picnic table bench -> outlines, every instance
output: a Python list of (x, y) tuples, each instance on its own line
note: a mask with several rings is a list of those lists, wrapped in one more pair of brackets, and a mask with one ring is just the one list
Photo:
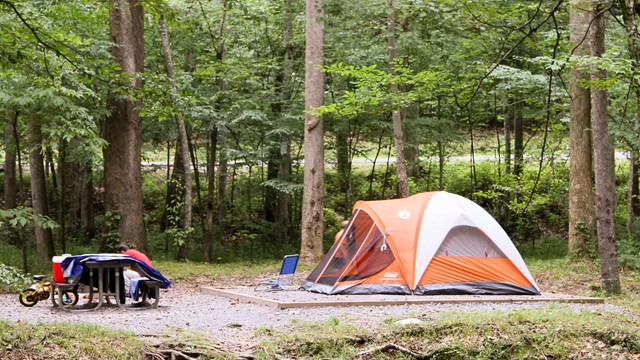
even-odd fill
[[(159, 301), (161, 288), (169, 288), (172, 284), (159, 271), (136, 259), (126, 255), (116, 254), (87, 254), (66, 257), (61, 264), (66, 283), (58, 282), (52, 282), (53, 291), (58, 290), (57, 302), (52, 296), (53, 304), (62, 309), (70, 311), (94, 311), (100, 309), (105, 303), (110, 304), (109, 297), (113, 297), (118, 308), (129, 309), (142, 309), (157, 308)], [(126, 295), (124, 291), (124, 283), (123, 270), (127, 266), (141, 274), (141, 278), (135, 279), (135, 286), (142, 299), (139, 303), (126, 304)], [(76, 290), (80, 284), (87, 285), (89, 289), (88, 299), (87, 303), (74, 306), (63, 305), (62, 297), (65, 290)], [(97, 298), (94, 302), (94, 295), (97, 287)], [(154, 298), (153, 303), (147, 300)]]

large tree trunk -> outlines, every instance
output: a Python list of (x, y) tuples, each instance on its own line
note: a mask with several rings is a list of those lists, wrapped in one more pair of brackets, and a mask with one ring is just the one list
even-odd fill
[[(105, 122), (105, 139), (108, 143), (104, 153), (104, 164), (105, 210), (119, 216), (119, 236), (121, 242), (132, 244), (141, 251), (148, 252), (143, 216), (141, 181), (141, 119), (139, 114), (143, 99), (133, 94), (131, 99), (119, 93), (109, 93), (108, 104), (111, 113)], [(113, 45), (110, 52), (123, 75), (128, 75), (127, 80), (119, 82), (118, 86), (133, 92), (142, 89), (142, 80), (136, 76), (144, 71), (144, 48), (143, 11), (142, 4), (136, 0), (110, 0), (110, 38)]]
[[(595, 171), (596, 217), (599, 251), (600, 256), (602, 284), (605, 291), (610, 294), (616, 294), (620, 292), (621, 288), (618, 271), (614, 218), (615, 202), (615, 159), (612, 141), (608, 127), (607, 90), (591, 89), (592, 138), (594, 149)], [(590, 35), (589, 34), (591, 55), (595, 57), (601, 57), (604, 52), (605, 45), (604, 28), (604, 19), (601, 6), (598, 1), (593, 1), (593, 5)], [(591, 73), (591, 81), (600, 82), (606, 80), (606, 70), (594, 67)]]
[(92, 163), (90, 159), (86, 159), (69, 161), (66, 153), (73, 153), (78, 151), (79, 143), (77, 139), (74, 139), (69, 142), (61, 144), (59, 151), (60, 163), (61, 203), (65, 213), (65, 223), (70, 234), (82, 238), (84, 244), (88, 245), (95, 234), (94, 209), (94, 198), (92, 176)]
[(315, 115), (311, 111), (324, 103), (324, 75), (321, 69), (324, 61), (324, 54), (323, 47), (324, 37), (323, 14), (324, 0), (306, 0), (306, 20), (305, 83), (304, 155), (304, 183), (301, 224), (301, 260), (315, 263), (320, 260), (323, 254), (323, 225), (324, 187), (324, 128), (322, 116)]
[[(583, 257), (588, 254), (589, 243), (595, 238), (595, 203), (593, 191), (591, 125), (591, 105), (590, 90), (579, 85), (579, 83), (589, 79), (589, 73), (585, 69), (577, 68), (572, 68), (570, 72), (570, 154), (569, 163), (570, 167), (569, 182), (569, 220), (568, 243), (569, 253), (574, 256)], [(585, 39), (585, 35), (588, 30), (589, 14), (587, 10), (587, 0), (572, 0), (570, 11), (570, 41), (573, 48), (573, 56), (585, 56), (589, 54), (588, 43)]]
[[(179, 146), (177, 147), (183, 164), (184, 188), (183, 217), (183, 230), (188, 234), (192, 225), (192, 182), (191, 163), (189, 153), (189, 148), (185, 123), (182, 116), (182, 110), (180, 106), (179, 97), (175, 80), (173, 62), (170, 46), (170, 40), (165, 21), (164, 19), (160, 19), (158, 24), (162, 43), (162, 52), (165, 59), (166, 70), (174, 109), (174, 114), (179, 136)], [(189, 236), (186, 236), (183, 243), (179, 247), (177, 255), (177, 260), (183, 260), (187, 257), (189, 246)]]
[[(36, 215), (49, 216), (48, 209), (48, 200), (42, 146), (42, 136), (40, 126), (40, 120), (37, 113), (33, 113), (28, 120), (29, 142), (30, 147), (29, 156), (30, 179), (33, 213)], [(37, 254), (42, 259), (46, 259), (51, 258), (54, 254), (54, 249), (51, 229), (45, 229), (34, 223)]]
[[(392, 117), (394, 141), (396, 152), (396, 165), (397, 187), (398, 197), (403, 198), (410, 196), (408, 182), (408, 177), (406, 168), (404, 148), (404, 135), (402, 127), (402, 113), (400, 109), (392, 110)], [(389, 71), (391, 75), (395, 75), (396, 50), (395, 31), (395, 9), (393, 4), (393, 0), (387, 0), (388, 22), (387, 34), (388, 46)], [(398, 93), (399, 91), (397, 84), (391, 84), (391, 93)]]
[[(284, 52), (281, 95), (283, 113), (287, 110), (293, 91), (293, 69), (294, 65), (293, 60), (293, 20), (294, 16), (292, 7), (291, 0), (284, 0), (284, 25), (283, 30)], [(290, 239), (289, 218), (289, 193), (285, 191), (278, 191), (278, 198), (277, 219), (278, 229), (278, 242), (280, 246), (288, 244)], [(281, 140), (280, 153), (280, 159), (278, 171), (278, 180), (284, 183), (288, 183), (291, 179), (291, 169), (292, 165), (291, 154), (291, 142), (289, 138)]]

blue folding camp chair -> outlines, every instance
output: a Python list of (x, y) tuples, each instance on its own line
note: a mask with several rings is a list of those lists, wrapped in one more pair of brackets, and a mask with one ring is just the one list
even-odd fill
[[(293, 284), (296, 269), (299, 257), (299, 254), (293, 255), (286, 255), (283, 259), (280, 271), (276, 278), (260, 281), (254, 290), (257, 291), (278, 291), (285, 290), (284, 286)], [(290, 280), (282, 280), (281, 278), (287, 275), (291, 275)]]

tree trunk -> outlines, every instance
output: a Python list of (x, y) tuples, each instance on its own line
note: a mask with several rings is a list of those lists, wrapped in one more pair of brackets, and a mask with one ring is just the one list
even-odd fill
[(335, 127), (335, 136), (336, 142), (335, 146), (336, 152), (337, 189), (338, 194), (344, 194), (344, 201), (340, 203), (340, 206), (338, 210), (348, 216), (351, 205), (350, 202), (350, 180), (351, 164), (349, 150), (350, 150), (348, 141), (349, 141), (350, 130), (349, 121), (345, 119)]
[(512, 112), (512, 108), (510, 102), (510, 98), (508, 94), (505, 94), (504, 99), (503, 109), (504, 123), (504, 131), (505, 153), (505, 174), (511, 174), (511, 129), (512, 124), (511, 123), (512, 119), (511, 116)]
[[(632, 72), (633, 76), (630, 77), (631, 84), (635, 94), (636, 105), (640, 107), (640, 83), (637, 77), (640, 72), (640, 50), (638, 47), (638, 41), (640, 41), (640, 34), (638, 33), (636, 17), (637, 15), (636, 6), (637, 0), (618, 0), (618, 6), (622, 9), (623, 18), (628, 38), (628, 49), (632, 64)], [(639, 149), (631, 145), (630, 171), (629, 178), (628, 201), (628, 211), (627, 228), (630, 234), (633, 232), (632, 227), (636, 217), (640, 215), (640, 194), (638, 182), (638, 162), (637, 164)], [(640, 114), (634, 120), (636, 128), (640, 122)], [(637, 140), (639, 135), (635, 134)]]
[[(162, 52), (165, 59), (166, 70), (174, 109), (174, 114), (179, 136), (179, 146), (177, 147), (183, 164), (184, 188), (183, 217), (183, 231), (189, 234), (192, 224), (192, 205), (193, 201), (192, 190), (192, 182), (191, 163), (189, 153), (189, 148), (185, 123), (182, 116), (182, 110), (180, 106), (179, 97), (175, 80), (173, 62), (170, 46), (170, 40), (165, 21), (162, 17), (158, 23), (162, 45)], [(177, 255), (177, 260), (183, 260), (187, 257), (189, 246), (189, 236), (185, 236), (184, 241), (179, 247)]]
[[(277, 205), (277, 196), (278, 192), (275, 187), (267, 186), (265, 188), (263, 208), (265, 222), (274, 223), (276, 222)], [(278, 178), (279, 165), (280, 159), (280, 148), (272, 145), (269, 151), (269, 158), (267, 162), (267, 180), (273, 180)]]
[(95, 234), (94, 198), (92, 176), (92, 163), (90, 159), (82, 159), (70, 161), (66, 155), (68, 153), (77, 153), (77, 149), (80, 145), (78, 139), (72, 139), (70, 142), (61, 144), (59, 151), (60, 163), (61, 202), (64, 206), (65, 218), (65, 223), (69, 233), (73, 236), (77, 236), (83, 240), (83, 244), (88, 245)]
[(226, 234), (226, 222), (228, 205), (230, 200), (227, 194), (227, 187), (228, 183), (227, 179), (228, 175), (228, 157), (227, 142), (228, 130), (224, 125), (217, 130), (218, 137), (217, 141), (219, 150), (218, 172), (217, 207), (217, 225), (222, 235), (223, 243), (226, 242), (227, 237)]
[(638, 179), (639, 175), (639, 168), (637, 159), (632, 152), (629, 162), (630, 169), (629, 174), (628, 188), (627, 227), (628, 235), (633, 236), (634, 229), (633, 225), (637, 217), (640, 216), (640, 187)]
[[(591, 89), (592, 140), (594, 148), (595, 172), (596, 218), (602, 282), (603, 288), (608, 294), (616, 294), (620, 292), (621, 288), (618, 271), (614, 218), (615, 202), (615, 159), (612, 141), (608, 127), (607, 90)], [(604, 52), (605, 39), (604, 34), (604, 18), (601, 11), (601, 5), (594, 0), (593, 5), (590, 35), (589, 34), (591, 55), (595, 57), (601, 57)], [(594, 67), (591, 73), (591, 80), (597, 82), (606, 80), (606, 70)]]
[(67, 142), (63, 139), (59, 139), (58, 142), (59, 146), (58, 153), (58, 162), (59, 182), (57, 191), (58, 197), (56, 203), (57, 211), (56, 209), (59, 228), (59, 241), (62, 253), (67, 253), (66, 240), (69, 228), (67, 218), (68, 220), (68, 203), (67, 196), (68, 192), (66, 190), (67, 185), (65, 174), (67, 165), (66, 162), (66, 156)]
[(323, 47), (324, 37), (323, 14), (324, 0), (306, 0), (306, 20), (305, 83), (304, 156), (304, 183), (301, 226), (301, 260), (314, 263), (320, 260), (323, 254), (323, 220), (324, 192), (324, 129), (322, 117), (312, 113), (312, 110), (322, 105), (324, 101), (324, 75), (321, 69), (324, 62), (324, 54)]
[[(392, 121), (393, 125), (394, 141), (396, 152), (396, 163), (397, 185), (398, 197), (403, 198), (410, 196), (408, 183), (408, 179), (405, 160), (404, 147), (404, 135), (402, 127), (402, 114), (400, 109), (392, 110)], [(395, 9), (393, 4), (393, 0), (387, 0), (388, 21), (387, 28), (389, 71), (391, 75), (395, 75), (396, 50), (395, 31)], [(391, 94), (400, 92), (396, 83), (391, 85)]]
[[(14, 209), (17, 205), (16, 167), (18, 142), (16, 131), (18, 112), (15, 112), (8, 112), (5, 121), (4, 138), (5, 150), (4, 173), (3, 185), (4, 193), (4, 210)], [(23, 251), (23, 268), (25, 272), (29, 271), (27, 259), (26, 243), (21, 243), (19, 230), (11, 226), (7, 232), (9, 239), (9, 243), (13, 245), (19, 245)]]
[(8, 113), (5, 119), (4, 137), (5, 143), (4, 179), (3, 187), (4, 191), (5, 209), (12, 209), (16, 207), (17, 203), (17, 199), (16, 195), (17, 191), (16, 180), (16, 143), (15, 130), (17, 118), (17, 112), (13, 113), (14, 114)]
[(216, 215), (216, 208), (215, 204), (216, 200), (215, 193), (215, 183), (216, 176), (215, 169), (217, 149), (217, 132), (214, 128), (209, 135), (207, 155), (207, 194), (205, 212), (206, 221), (205, 226), (205, 231), (203, 235), (205, 262), (212, 262), (213, 234), (214, 226)]
[(94, 200), (93, 173), (92, 162), (88, 160), (86, 163), (82, 163), (79, 168), (80, 180), (78, 185), (80, 194), (80, 227), (79, 229), (81, 238), (88, 244), (95, 235), (95, 223)]
[(122, 95), (120, 92), (136, 92), (142, 88), (142, 81), (137, 75), (144, 72), (144, 48), (143, 11), (142, 4), (135, 0), (110, 0), (110, 37), (112, 44), (111, 53), (125, 80), (118, 83), (117, 89), (109, 94), (108, 105), (111, 113), (105, 122), (105, 140), (109, 143), (104, 151), (104, 186), (105, 210), (119, 217), (119, 232), (120, 242), (132, 244), (141, 252), (148, 252), (148, 248), (143, 218), (141, 182), (141, 119), (139, 114), (143, 99), (132, 93), (132, 99)]
[[(293, 21), (294, 15), (292, 7), (291, 0), (284, 0), (284, 10), (283, 31), (284, 51), (281, 94), (282, 104), (282, 112), (286, 112), (293, 92), (293, 69), (294, 65), (293, 58)], [(289, 193), (284, 191), (278, 191), (278, 198), (277, 219), (278, 229), (278, 242), (281, 248), (284, 244), (288, 244), (290, 239), (289, 218)], [(290, 182), (292, 162), (291, 157), (291, 142), (289, 138), (281, 139), (280, 152), (280, 159), (278, 171), (278, 178), (281, 182), (286, 183)]]
[(523, 124), (522, 103), (523, 99), (521, 94), (517, 94), (515, 98), (514, 114), (513, 118), (514, 122), (513, 137), (513, 153), (514, 157), (513, 166), (513, 173), (516, 177), (520, 177), (522, 173), (524, 161), (523, 154), (524, 156), (524, 143)]
[[(48, 209), (48, 202), (42, 144), (42, 136), (40, 126), (40, 120), (37, 113), (32, 113), (28, 120), (29, 142), (30, 149), (29, 154), (30, 181), (31, 185), (31, 193), (33, 212), (36, 215), (49, 216)], [(54, 254), (54, 249), (51, 229), (43, 229), (38, 223), (34, 224), (37, 253), (41, 259), (46, 259), (51, 258)]]
[[(595, 239), (595, 203), (593, 190), (591, 126), (591, 105), (590, 90), (578, 84), (590, 78), (587, 69), (573, 68), (570, 71), (570, 153), (569, 164), (570, 168), (569, 181), (569, 216), (568, 249), (571, 255), (581, 257), (587, 256), (590, 243)], [(573, 48), (573, 56), (585, 56), (589, 54), (588, 42), (584, 37), (588, 30), (589, 16), (587, 9), (587, 0), (572, 0), (570, 10), (570, 41)]]

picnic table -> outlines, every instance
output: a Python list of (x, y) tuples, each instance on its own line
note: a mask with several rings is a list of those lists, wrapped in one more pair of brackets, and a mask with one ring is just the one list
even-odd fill
[[(171, 281), (166, 278), (156, 269), (130, 256), (121, 254), (84, 254), (82, 255), (68, 256), (61, 261), (61, 266), (66, 282), (52, 282), (53, 289), (58, 288), (58, 302), (52, 299), (55, 305), (65, 310), (72, 311), (92, 311), (100, 309), (104, 303), (109, 303), (109, 296), (113, 297), (118, 308), (141, 309), (156, 308), (159, 302), (160, 294), (159, 288), (171, 288)], [(76, 289), (81, 284), (89, 287), (88, 303), (73, 306), (63, 305), (62, 297), (64, 290)], [(133, 281), (131, 294), (137, 297), (138, 293), (142, 298), (140, 303), (126, 304), (123, 271), (125, 267), (129, 267), (143, 276)], [(154, 298), (155, 302), (149, 303), (147, 298)], [(97, 298), (94, 300), (97, 291)]]

